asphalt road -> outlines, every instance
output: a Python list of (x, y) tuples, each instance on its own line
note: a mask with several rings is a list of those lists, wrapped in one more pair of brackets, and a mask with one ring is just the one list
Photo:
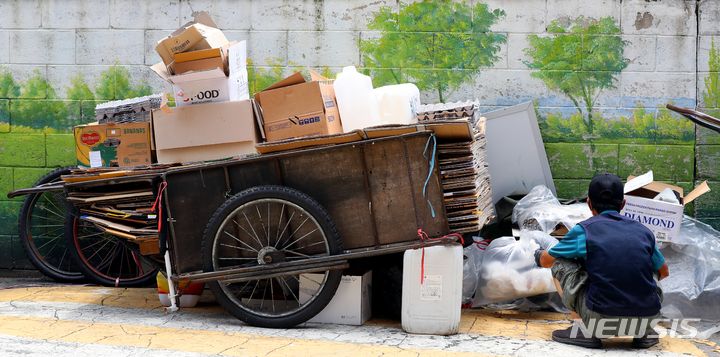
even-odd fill
[(663, 337), (660, 344), (647, 350), (630, 349), (630, 338), (615, 338), (604, 341), (604, 347), (596, 350), (564, 345), (551, 341), (551, 330), (568, 327), (568, 315), (551, 312), (526, 313), (491, 309), (463, 309), (459, 334), (451, 336), (415, 335), (404, 333), (399, 321), (374, 317), (363, 326), (306, 323), (291, 329), (266, 329), (248, 326), (225, 312), (206, 290), (197, 306), (168, 314), (163, 311), (155, 288), (131, 289), (59, 284), (35, 273), (0, 272), (0, 356), (71, 356), (88, 355), (108, 357), (125, 356), (322, 356), (529, 356), (720, 356), (717, 335), (705, 340)]

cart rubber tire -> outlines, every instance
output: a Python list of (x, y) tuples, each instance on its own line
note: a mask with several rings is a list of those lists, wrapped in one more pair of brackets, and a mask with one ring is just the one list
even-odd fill
[[(332, 219), (322, 206), (309, 196), (295, 189), (281, 186), (259, 186), (242, 191), (229, 199), (215, 212), (208, 224), (203, 237), (202, 254), (203, 271), (210, 272), (241, 266), (257, 266), (263, 264), (263, 254), (282, 254), (282, 261), (300, 261), (310, 256), (324, 256), (340, 254), (343, 250), (339, 233)], [(295, 275), (239, 282), (213, 281), (208, 284), (217, 301), (235, 317), (253, 326), (273, 328), (289, 328), (305, 322), (321, 311), (331, 300), (341, 281), (342, 269), (320, 271), (317, 276)], [(266, 208), (269, 219), (264, 221), (263, 216)], [(302, 293), (306, 293), (306, 300), (301, 299)]]
[[(63, 204), (57, 201), (56, 192), (40, 192), (26, 195), (22, 204), (18, 222), (19, 240), (27, 258), (38, 271), (58, 282), (67, 283), (85, 282), (86, 279), (69, 253), (64, 236), (66, 209)], [(76, 166), (68, 166), (53, 170), (38, 180), (34, 186), (60, 181), (62, 175), (69, 175)]]
[(72, 214), (68, 214), (65, 221), (66, 241), (68, 246), (75, 249), (67, 249), (77, 263), (79, 269), (89, 281), (95, 284), (108, 287), (144, 287), (156, 283), (157, 269), (142, 256), (130, 250), (123, 242), (113, 235), (103, 232), (97, 228)]

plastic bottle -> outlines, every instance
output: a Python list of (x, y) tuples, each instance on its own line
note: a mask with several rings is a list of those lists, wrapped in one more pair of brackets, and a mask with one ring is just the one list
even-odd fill
[(349, 132), (355, 130), (380, 124), (376, 100), (374, 96), (372, 84), (370, 77), (357, 72), (354, 66), (343, 67), (343, 72), (339, 73), (333, 85), (344, 132)]
[(440, 245), (424, 248), (424, 260), (423, 249), (405, 250), (404, 258), (401, 323), (404, 331), (408, 333), (421, 334), (450, 335), (458, 333), (461, 311), (463, 264), (463, 254), (462, 245), (458, 244), (447, 246)]
[(417, 122), (417, 112), (420, 105), (419, 96), (419, 89), (415, 84), (409, 83), (385, 86), (374, 89), (375, 96), (379, 110), (380, 124), (412, 124)]

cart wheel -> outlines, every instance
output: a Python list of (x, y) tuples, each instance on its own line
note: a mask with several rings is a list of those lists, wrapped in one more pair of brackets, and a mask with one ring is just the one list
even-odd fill
[[(203, 271), (212, 272), (241, 267), (252, 267), (271, 263), (300, 261), (308, 258), (340, 254), (342, 250), (342, 244), (336, 226), (327, 212), (313, 199), (297, 190), (279, 186), (261, 186), (242, 191), (225, 202), (214, 214), (205, 230), (202, 249)], [(312, 274), (295, 274), (279, 277), (237, 282), (223, 280), (210, 282), (209, 286), (219, 303), (234, 316), (251, 325), (263, 327), (286, 328), (303, 323), (317, 314), (328, 304), (338, 287), (342, 276), (342, 270), (330, 270)]]
[(69, 247), (74, 247), (68, 251), (78, 263), (78, 267), (82, 274), (95, 284), (111, 287), (122, 287), (145, 286), (152, 282), (155, 282), (157, 270), (153, 265), (147, 262), (143, 256), (132, 251), (116, 237), (97, 228), (93, 224), (71, 214), (67, 214), (65, 222), (66, 240)]
[[(45, 192), (30, 194), (26, 196), (21, 207), (21, 211), (18, 224), (21, 245), (27, 257), (37, 270), (56, 281), (61, 282), (83, 282), (85, 278), (69, 254), (64, 236), (65, 231), (64, 223), (67, 212), (65, 198), (66, 194), (63, 190), (56, 192)], [(56, 169), (44, 176), (35, 183), (36, 186), (61, 180), (61, 176), (70, 174), (74, 166), (70, 166)]]

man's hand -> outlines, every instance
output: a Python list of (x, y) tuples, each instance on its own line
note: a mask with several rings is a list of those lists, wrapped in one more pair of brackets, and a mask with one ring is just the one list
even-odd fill
[(542, 255), (546, 250), (542, 248), (538, 248), (534, 253), (534, 256), (535, 262), (538, 267), (542, 267), (541, 263), (541, 259)]

